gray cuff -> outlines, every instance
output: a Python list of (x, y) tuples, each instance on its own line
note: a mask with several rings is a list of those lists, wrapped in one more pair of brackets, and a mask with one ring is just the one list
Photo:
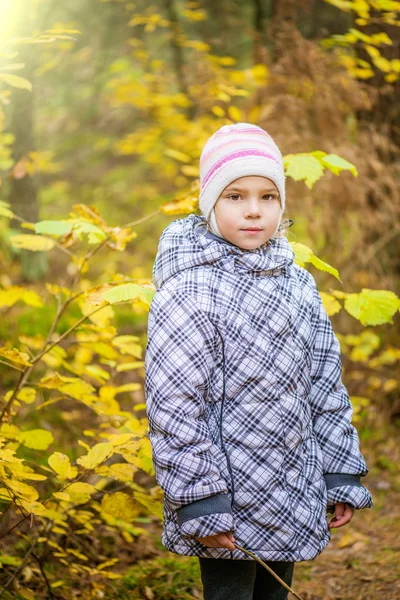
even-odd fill
[(195, 501), (187, 505), (181, 507), (176, 511), (179, 525), (180, 525), (189, 520), (211, 514), (226, 513), (232, 514), (231, 501), (227, 493), (223, 494), (218, 494)]
[(325, 473), (324, 476), (327, 488), (327, 490), (337, 487), (349, 485), (350, 486), (360, 487), (364, 487), (360, 481), (360, 475), (347, 474), (343, 473)]

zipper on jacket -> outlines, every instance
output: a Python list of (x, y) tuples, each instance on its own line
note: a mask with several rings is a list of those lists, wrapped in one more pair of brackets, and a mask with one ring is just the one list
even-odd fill
[(226, 396), (226, 390), (225, 367), (225, 348), (223, 339), (222, 335), (217, 327), (215, 327), (220, 337), (222, 345), (222, 363), (223, 383), (223, 387), (221, 405), (220, 413), (219, 426), (220, 441), (221, 447), (225, 455), (230, 476), (231, 481), (232, 495), (231, 507), (233, 508), (234, 500), (234, 481), (230, 459), (229, 455), (226, 449), (223, 439), (222, 426), (223, 420), (223, 416), (224, 404)]

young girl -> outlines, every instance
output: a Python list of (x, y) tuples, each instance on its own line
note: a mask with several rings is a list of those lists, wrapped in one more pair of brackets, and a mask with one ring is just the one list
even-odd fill
[[(263, 566), (234, 546), (234, 541), (268, 563), (287, 584), (291, 583), (294, 563), (315, 558), (330, 542), (330, 528), (343, 526), (351, 520), (354, 509), (372, 507), (371, 495), (359, 480), (369, 472), (360, 450), (357, 432), (351, 423), (352, 409), (341, 375), (340, 347), (320, 298), (313, 276), (294, 262), (294, 254), (283, 232), (282, 216), (285, 208), (285, 178), (281, 151), (267, 132), (255, 125), (240, 123), (221, 127), (205, 144), (200, 160), (200, 215), (193, 214), (170, 223), (162, 233), (152, 275), (157, 290), (150, 308), (146, 354), (146, 395), (150, 437), (157, 480), (164, 493), (164, 525), (161, 543), (173, 553), (199, 557), (205, 600), (285, 600), (287, 591)], [(327, 508), (336, 514), (328, 524)]]

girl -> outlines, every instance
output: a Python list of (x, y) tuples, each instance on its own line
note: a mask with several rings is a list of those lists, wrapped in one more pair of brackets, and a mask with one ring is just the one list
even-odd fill
[[(330, 541), (330, 528), (343, 526), (351, 520), (354, 509), (372, 507), (371, 495), (359, 480), (369, 472), (360, 450), (357, 432), (351, 423), (352, 409), (341, 375), (340, 347), (320, 298), (313, 276), (294, 262), (294, 254), (286, 237), (282, 233), (282, 216), (285, 209), (285, 177), (281, 152), (268, 133), (255, 125), (240, 123), (221, 127), (207, 142), (200, 157), (200, 215), (193, 214), (170, 223), (162, 233), (152, 275), (157, 290), (150, 308), (146, 354), (146, 396), (150, 438), (157, 480), (164, 493), (164, 525), (161, 542), (170, 552), (199, 557), (205, 600), (285, 600), (288, 592), (258, 563), (233, 545), (235, 541), (268, 563), (287, 584), (291, 583), (294, 563), (315, 558)], [(326, 508), (335, 512), (335, 519), (327, 523)]]

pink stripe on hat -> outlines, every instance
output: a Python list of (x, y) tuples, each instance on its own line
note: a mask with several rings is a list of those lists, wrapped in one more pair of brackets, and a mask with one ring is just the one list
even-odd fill
[(215, 163), (212, 168), (208, 172), (204, 178), (203, 184), (204, 188), (206, 187), (208, 182), (215, 172), (227, 163), (236, 159), (237, 158), (243, 158), (249, 156), (262, 156), (268, 159), (275, 161), (279, 166), (279, 161), (272, 155), (262, 151), (255, 149), (251, 149), (247, 150), (244, 150), (228, 154), (222, 159)]

